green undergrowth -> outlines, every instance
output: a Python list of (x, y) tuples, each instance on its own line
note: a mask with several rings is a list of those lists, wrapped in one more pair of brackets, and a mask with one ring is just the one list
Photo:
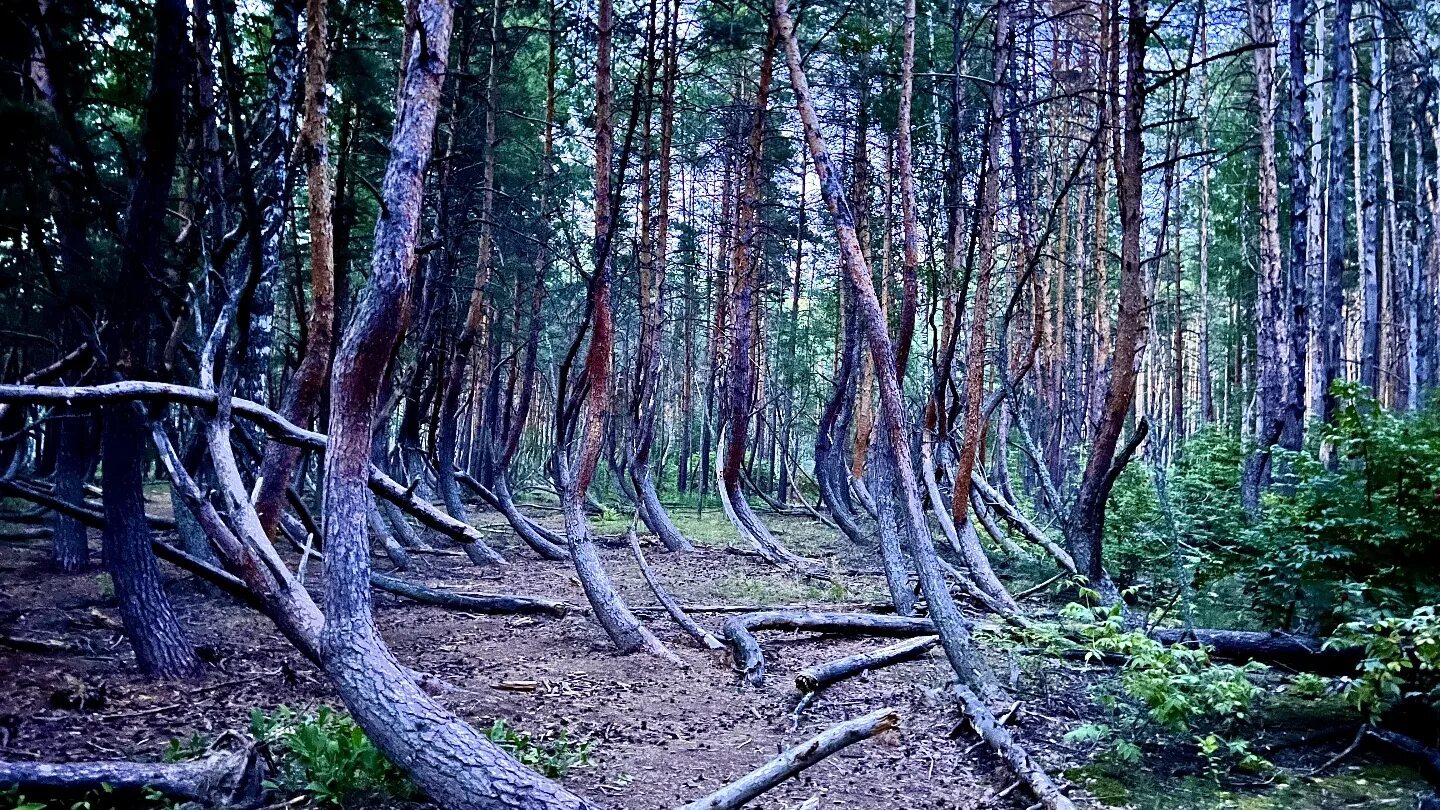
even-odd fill
[(1338, 773), (1316, 777), (1284, 773), (1243, 786), (1219, 782), (1204, 775), (1166, 775), (1146, 767), (1127, 766), (1111, 762), (1099, 761), (1065, 772), (1067, 778), (1085, 788), (1103, 806), (1150, 810), (1350, 810), (1356, 808), (1413, 807), (1417, 796), (1428, 791), (1425, 781), (1408, 768), (1386, 765), (1359, 765), (1340, 768)]
[[(269, 786), (290, 797), (304, 796), (306, 805), (321, 807), (403, 807), (424, 797), (416, 786), (375, 747), (349, 715), (322, 706), (312, 712), (300, 713), (283, 705), (269, 714), (258, 709), (252, 711), (252, 732), (256, 739), (268, 745), (277, 770)], [(488, 738), (523, 764), (550, 779), (562, 779), (571, 769), (588, 765), (592, 744), (589, 740), (572, 740), (564, 731), (542, 736), (516, 729), (498, 718), (485, 731)]]

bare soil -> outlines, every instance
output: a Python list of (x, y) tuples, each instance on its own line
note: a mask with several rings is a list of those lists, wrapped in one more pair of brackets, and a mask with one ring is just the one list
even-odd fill
[[(565, 776), (566, 786), (606, 806), (634, 810), (675, 807), (743, 774), (784, 748), (836, 722), (890, 705), (904, 718), (901, 730), (850, 748), (754, 802), (756, 808), (795, 808), (813, 797), (825, 808), (1026, 807), (1033, 801), (1020, 789), (994, 800), (1014, 779), (962, 721), (942, 692), (950, 672), (941, 652), (838, 685), (819, 696), (792, 729), (796, 671), (890, 641), (771, 633), (761, 636), (769, 667), (766, 685), (744, 686), (731, 664), (696, 648), (659, 613), (646, 613), (650, 625), (686, 664), (682, 669), (643, 655), (617, 656), (583, 610), (584, 596), (569, 564), (537, 560), (504, 531), (494, 532), (495, 543), (512, 565), (476, 570), (460, 555), (424, 555), (406, 578), (461, 592), (526, 594), (562, 599), (578, 608), (561, 620), (467, 615), (376, 593), (377, 620), (401, 661), (459, 687), (440, 699), (476, 725), (503, 718), (514, 727), (541, 736), (563, 729), (571, 739), (591, 740), (591, 762)], [(0, 649), (0, 757), (57, 760), (160, 758), (172, 740), (247, 730), (251, 710), (338, 703), (328, 684), (261, 616), (169, 569), (176, 611), (209, 664), (207, 675), (190, 683), (155, 683), (136, 674), (105, 577), (97, 571), (64, 577), (48, 569), (46, 541), (7, 542), (0, 556), (0, 634), (78, 644), (81, 652), (58, 654)], [(832, 558), (832, 582), (804, 581), (723, 546), (727, 528), (716, 512), (700, 518), (679, 513), (682, 527), (703, 545), (695, 554), (671, 555), (647, 544), (650, 563), (684, 604), (810, 605), (829, 610), (880, 598), (884, 588), (874, 557), (807, 519), (765, 516), (799, 552)], [(1011, 722), (1018, 736), (1055, 774), (1087, 764), (1090, 753), (1060, 741), (1066, 732), (1097, 711), (1086, 690), (1092, 674), (1072, 665), (1024, 663), (995, 650), (992, 662), (1023, 702)], [(656, 606), (624, 544), (606, 543), (602, 554), (633, 607)], [(696, 617), (717, 632), (723, 615), (701, 614)], [(623, 522), (598, 521), (597, 532), (619, 532)], [(495, 514), (481, 513), (476, 523), (500, 528)], [(1071, 792), (1082, 804), (1091, 800), (1078, 785)], [(543, 507), (531, 507), (543, 521), (554, 520)]]

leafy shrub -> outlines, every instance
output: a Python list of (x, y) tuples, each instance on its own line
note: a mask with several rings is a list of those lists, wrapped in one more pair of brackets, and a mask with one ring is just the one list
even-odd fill
[(1261, 521), (1248, 533), (1245, 552), (1250, 562), (1250, 592), (1276, 622), (1314, 624), (1323, 632), (1345, 623), (1407, 614), (1418, 606), (1440, 602), (1440, 586), (1420, 560), (1434, 560), (1440, 553), (1440, 407), (1413, 414), (1399, 414), (1381, 409), (1360, 385), (1336, 384), (1343, 404), (1334, 423), (1313, 430), (1335, 458), (1328, 466), (1316, 451), (1277, 454), (1277, 464), (1288, 469), (1293, 493), (1276, 492), (1266, 497)]
[(1440, 622), (1435, 606), (1425, 606), (1415, 610), (1408, 618), (1386, 618), (1371, 622), (1353, 622), (1340, 626), (1329, 645), (1355, 645), (1363, 648), (1365, 657), (1359, 669), (1358, 677), (1344, 680), (1346, 699), (1358, 709), (1374, 717), (1387, 707), (1406, 699), (1419, 699), (1434, 704), (1440, 701)]
[(1223, 761), (1251, 771), (1266, 768), (1269, 764), (1251, 752), (1243, 739), (1225, 739), (1219, 733), (1233, 731), (1247, 718), (1261, 690), (1248, 677), (1265, 667), (1252, 663), (1242, 666), (1215, 663), (1204, 648), (1162, 644), (1144, 633), (1127, 628), (1120, 605), (1094, 607), (1071, 602), (1061, 614), (1073, 623), (1088, 657), (1125, 656), (1119, 679), (1119, 689), (1101, 693), (1097, 701), (1112, 711), (1119, 728), (1101, 724), (1082, 725), (1066, 736), (1070, 742), (1107, 742), (1106, 754), (1124, 763), (1136, 763), (1143, 757), (1140, 742), (1170, 736), (1189, 737), (1216, 774)]
[(588, 741), (571, 741), (563, 729), (547, 739), (540, 739), (511, 727), (503, 719), (496, 719), (487, 732), (488, 738), (528, 767), (551, 779), (563, 778), (572, 768), (588, 765), (592, 742)]
[(288, 707), (281, 706), (271, 715), (256, 709), (251, 714), (252, 731), (256, 739), (268, 744), (274, 754), (278, 772), (273, 787), (290, 792), (307, 794), (313, 804), (345, 807), (369, 801), (408, 800), (418, 798), (419, 792), (402, 771), (383, 755), (349, 716), (322, 706), (312, 713), (299, 714)]

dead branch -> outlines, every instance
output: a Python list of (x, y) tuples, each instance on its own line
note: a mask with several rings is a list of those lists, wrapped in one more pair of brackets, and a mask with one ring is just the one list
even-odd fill
[[(151, 763), (120, 761), (57, 763), (0, 761), (0, 786), (19, 789), (29, 798), (54, 797), (73, 797), (104, 786), (113, 793), (139, 795), (144, 789), (156, 790), (168, 797), (224, 805), (244, 794), (256, 761), (251, 749), (216, 754), (204, 759), (174, 763)], [(253, 780), (255, 788), (260, 780)]]
[(801, 611), (779, 611), (747, 614), (730, 618), (723, 624), (723, 633), (733, 650), (736, 664), (751, 685), (758, 686), (763, 685), (765, 672), (765, 658), (754, 633), (761, 630), (799, 631), (848, 635), (873, 635), (895, 637), (908, 637), (935, 633), (930, 619), (879, 615)]
[(766, 791), (821, 761), (832, 754), (853, 744), (898, 727), (901, 719), (894, 708), (885, 708), (864, 716), (840, 723), (788, 750), (741, 778), (721, 788), (708, 796), (683, 806), (678, 810), (727, 810), (740, 807)]
[(396, 578), (371, 572), (370, 582), (373, 587), (418, 602), (466, 612), (497, 615), (517, 614), (550, 616), (556, 618), (564, 618), (573, 608), (566, 603), (537, 597), (506, 595), (466, 595), (434, 589)]
[(841, 680), (869, 671), (919, 658), (931, 650), (939, 641), (938, 636), (931, 635), (918, 637), (878, 649), (864, 652), (809, 667), (796, 676), (796, 686), (802, 693), (813, 693), (822, 690)]
[(964, 685), (957, 684), (952, 688), (963, 710), (978, 733), (1028, 787), (1043, 806), (1049, 810), (1073, 810), (1074, 805), (1060, 790), (1042, 767), (1014, 739), (1008, 730), (995, 717), (989, 708), (974, 692)]

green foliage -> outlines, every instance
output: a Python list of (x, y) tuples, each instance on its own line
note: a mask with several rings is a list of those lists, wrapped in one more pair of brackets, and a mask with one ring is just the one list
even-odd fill
[(168, 810), (175, 805), (148, 788), (144, 794), (142, 803), (137, 805), (131, 796), (118, 795), (114, 788), (106, 783), (98, 788), (86, 791), (79, 799), (71, 801), (54, 800), (34, 802), (21, 793), (18, 787), (0, 789), (0, 810), (133, 810), (138, 807), (148, 810)]
[(312, 804), (344, 807), (367, 801), (410, 800), (418, 797), (418, 790), (408, 778), (376, 748), (351, 717), (322, 706), (312, 713), (300, 714), (282, 705), (271, 715), (256, 709), (251, 714), (252, 732), (257, 739), (270, 745), (276, 756), (277, 774), (274, 786), (282, 790), (307, 794)]
[(1309, 445), (1301, 452), (1274, 451), (1275, 486), (1264, 497), (1259, 518), (1253, 518), (1241, 507), (1240, 471), (1247, 449), (1235, 436), (1216, 431), (1199, 432), (1185, 443), (1167, 477), (1170, 511), (1163, 512), (1154, 495), (1152, 470), (1134, 463), (1118, 480), (1107, 509), (1107, 558), (1113, 573), (1122, 583), (1147, 582), (1159, 600), (1183, 584), (1178, 577), (1192, 577), (1199, 601), (1230, 601), (1231, 623), (1275, 627), (1309, 626), (1325, 633), (1344, 623), (1407, 614), (1419, 606), (1440, 602), (1440, 586), (1416, 561), (1440, 554), (1440, 404), (1412, 415), (1383, 410), (1360, 386), (1340, 382), (1335, 390), (1342, 404), (1335, 423), (1312, 428)]
[[(1328, 629), (1342, 623), (1407, 613), (1419, 606), (1440, 602), (1440, 588), (1427, 569), (1414, 563), (1440, 555), (1440, 410), (1435, 407), (1411, 416), (1382, 410), (1359, 385), (1336, 384), (1342, 405), (1334, 424), (1317, 428), (1318, 440), (1334, 454), (1328, 466), (1316, 451), (1278, 455), (1277, 464), (1289, 467), (1293, 493), (1267, 496), (1261, 521), (1246, 534), (1241, 545), (1251, 561), (1250, 592), (1274, 619), (1306, 618)], [(1304, 611), (1298, 618), (1291, 615), (1296, 604)]]
[(1140, 576), (1162, 574), (1169, 569), (1167, 549), (1168, 536), (1156, 496), (1150, 468), (1142, 464), (1130, 464), (1117, 479), (1107, 504), (1105, 523), (1107, 564), (1124, 585), (1133, 582)]
[(163, 761), (171, 763), (192, 760), (202, 757), (207, 753), (209, 746), (209, 739), (197, 732), (184, 740), (177, 738), (171, 738), (166, 751), (163, 756)]
[(1417, 609), (1407, 618), (1391, 617), (1369, 622), (1351, 622), (1341, 626), (1328, 644), (1361, 646), (1365, 656), (1357, 678), (1343, 680), (1346, 699), (1360, 711), (1376, 716), (1384, 709), (1403, 700), (1418, 699), (1434, 704), (1440, 701), (1440, 622), (1435, 606), (1425, 606)]
[(528, 767), (551, 779), (563, 778), (572, 768), (588, 766), (592, 741), (572, 741), (563, 729), (548, 738), (538, 738), (509, 726), (503, 719), (496, 719), (487, 732), (488, 738)]
[(1254, 770), (1269, 766), (1250, 751), (1244, 739), (1225, 739), (1219, 733), (1233, 731), (1248, 719), (1261, 690), (1248, 677), (1265, 667), (1255, 663), (1239, 666), (1215, 663), (1204, 648), (1162, 644), (1144, 633), (1128, 628), (1120, 606), (1089, 606), (1071, 602), (1061, 613), (1071, 622), (1089, 659), (1124, 656), (1117, 690), (1109, 689), (1099, 695), (1098, 702), (1112, 711), (1118, 728), (1101, 724), (1085, 724), (1066, 735), (1070, 742), (1106, 743), (1105, 756), (1125, 764), (1142, 760), (1141, 742), (1169, 737), (1189, 737), (1212, 770), (1223, 764)]

